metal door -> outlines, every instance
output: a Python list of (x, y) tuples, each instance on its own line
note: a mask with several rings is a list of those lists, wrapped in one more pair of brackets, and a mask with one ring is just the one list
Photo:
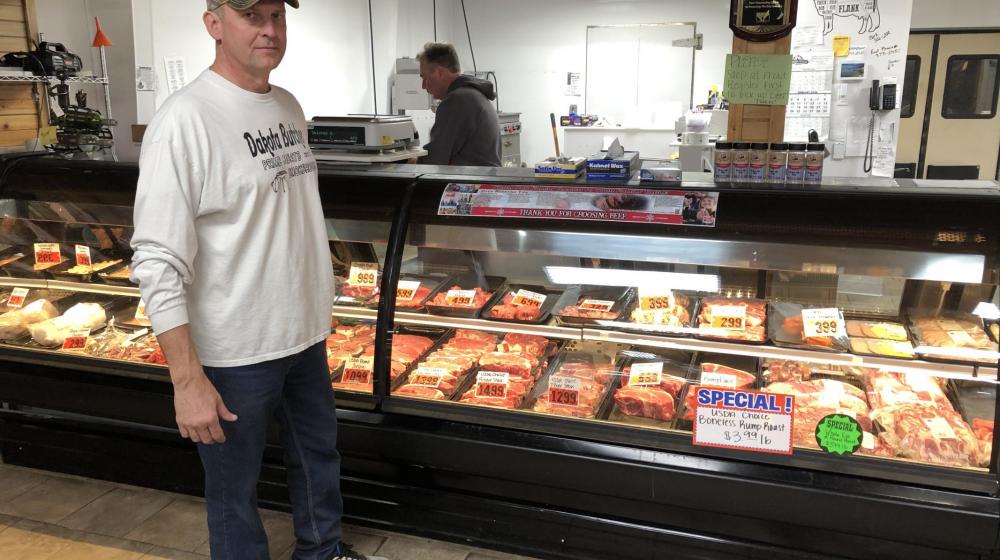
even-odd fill
[(927, 103), (927, 96), (933, 62), (933, 45), (935, 36), (927, 34), (910, 35), (904, 80), (902, 86), (902, 99), (900, 115), (900, 131), (897, 148), (896, 166), (897, 170), (904, 168), (908, 170), (907, 176), (915, 176), (922, 146), (923, 126)]

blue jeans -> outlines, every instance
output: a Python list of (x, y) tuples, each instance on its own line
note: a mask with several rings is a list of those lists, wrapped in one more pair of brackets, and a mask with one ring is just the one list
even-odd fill
[(205, 486), (211, 554), (213, 560), (265, 560), (269, 558), (267, 539), (257, 508), (257, 488), (269, 421), (275, 417), (280, 425), (297, 544), (293, 557), (297, 560), (327, 560), (333, 556), (341, 537), (342, 498), (340, 488), (340, 456), (336, 448), (337, 429), (334, 398), (328, 374), (325, 343), (320, 343), (296, 355), (254, 365), (226, 368), (204, 367), (205, 373), (216, 388), (228, 409), (239, 417), (235, 422), (221, 422), (227, 441), (220, 445), (197, 445), (205, 473)]

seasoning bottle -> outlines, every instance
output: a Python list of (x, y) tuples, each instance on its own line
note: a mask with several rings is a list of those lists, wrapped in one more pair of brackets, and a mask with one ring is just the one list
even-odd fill
[(732, 144), (728, 142), (717, 142), (715, 145), (714, 160), (714, 180), (717, 182), (729, 182), (732, 177)]
[(745, 182), (749, 181), (750, 160), (750, 143), (742, 142), (733, 142), (732, 161), (732, 180), (735, 182)]
[(769, 183), (784, 184), (786, 177), (786, 170), (788, 159), (788, 144), (782, 143), (771, 143), (768, 163), (767, 180)]
[(786, 184), (802, 184), (804, 179), (805, 160), (807, 145), (806, 143), (790, 143), (789, 146), (786, 173)]
[(808, 143), (805, 158), (804, 184), (820, 184), (822, 181), (825, 152), (825, 145), (822, 143)]
[(768, 149), (769, 145), (766, 143), (751, 143), (750, 148), (749, 181), (753, 183), (764, 183), (766, 178), (766, 173), (768, 161)]

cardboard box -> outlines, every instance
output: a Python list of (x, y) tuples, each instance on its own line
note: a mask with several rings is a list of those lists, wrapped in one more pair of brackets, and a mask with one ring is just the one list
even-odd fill
[(564, 162), (560, 162), (552, 159), (537, 163), (534, 169), (534, 176), (539, 178), (562, 179), (567, 179), (572, 180), (582, 175), (586, 169), (586, 159), (581, 157), (576, 157)]
[(682, 175), (681, 169), (660, 164), (655, 164), (648, 167), (643, 167), (640, 171), (640, 182), (651, 182), (680, 184)]
[(640, 166), (639, 152), (634, 152), (626, 151), (621, 158), (608, 160), (605, 153), (596, 154), (587, 159), (587, 169), (588, 179), (599, 180), (628, 180), (639, 170)]

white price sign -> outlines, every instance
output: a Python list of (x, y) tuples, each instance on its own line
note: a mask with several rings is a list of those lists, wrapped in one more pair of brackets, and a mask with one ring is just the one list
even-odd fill
[(830, 308), (826, 309), (804, 309), (802, 313), (804, 338), (831, 337), (841, 337), (845, 335), (844, 326), (841, 312), (835, 308)]
[(35, 243), (34, 248), (35, 260), (36, 264), (59, 264), (62, 260), (59, 243)]
[(353, 384), (366, 385), (372, 382), (372, 377), (374, 357), (370, 356), (362, 356), (360, 357), (352, 357), (347, 360), (345, 364), (342, 376), (342, 382), (346, 384)]
[(469, 307), (473, 306), (476, 294), (476, 290), (449, 290), (446, 295), (446, 303), (453, 306), (464, 307)]
[(398, 281), (396, 300), (407, 302), (413, 301), (421, 285), (421, 281)]
[(24, 288), (14, 288), (7, 302), (7, 307), (11, 309), (19, 309), (23, 307), (30, 289)]
[(720, 329), (742, 331), (746, 329), (746, 307), (737, 305), (714, 306), (711, 311), (712, 315), (711, 323), (711, 327), (715, 329)]
[(378, 270), (378, 263), (354, 263), (351, 267), (348, 281), (349, 285), (356, 287), (362, 287), (373, 288), (377, 286)]
[(701, 385), (716, 387), (728, 388), (732, 389), (737, 387), (737, 376), (731, 374), (712, 372), (703, 372), (701, 374), (700, 381)]
[(579, 406), (580, 396), (579, 396), (582, 385), (582, 379), (568, 376), (552, 376), (549, 381), (549, 392), (548, 396), (551, 403), (573, 406)]
[(545, 294), (538, 293), (522, 289), (516, 292), (512, 301), (512, 305), (539, 308), (543, 305), (547, 298)]
[(140, 298), (136, 308), (134, 319), (138, 321), (148, 321), (149, 319), (146, 313), (146, 305), (143, 299)]
[(614, 306), (616, 302), (612, 301), (591, 299), (584, 299), (578, 306), (579, 309), (584, 310), (604, 312), (609, 312)]
[(703, 387), (696, 387), (697, 405), (692, 435), (694, 445), (790, 455), (792, 451), (794, 396), (788, 395)]
[(90, 248), (85, 245), (75, 245), (76, 264), (80, 266), (88, 267), (92, 266), (91, 253)]
[(437, 388), (440, 384), (444, 376), (448, 374), (448, 371), (442, 368), (422, 367), (412, 374), (408, 384), (412, 385), (427, 386)]
[(664, 364), (660, 362), (654, 363), (640, 363), (632, 364), (627, 385), (634, 386), (652, 386), (661, 384)]

